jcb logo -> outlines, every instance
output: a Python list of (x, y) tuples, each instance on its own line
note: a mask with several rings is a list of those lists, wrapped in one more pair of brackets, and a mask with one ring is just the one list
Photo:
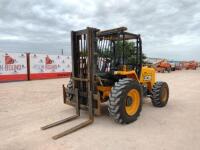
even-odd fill
[(145, 76), (144, 77), (144, 81), (150, 81), (152, 77), (149, 75)]

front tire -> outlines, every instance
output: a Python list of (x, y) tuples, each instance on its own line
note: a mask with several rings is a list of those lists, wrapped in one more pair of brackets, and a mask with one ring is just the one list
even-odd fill
[(123, 78), (125, 79), (120, 79), (119, 82), (116, 82), (112, 89), (110, 93), (109, 99), (109, 103), (108, 108), (110, 115), (116, 122), (121, 124), (125, 123), (127, 124), (136, 120), (140, 114), (142, 107), (142, 90), (141, 86), (136, 80), (129, 78)]
[(168, 101), (169, 95), (169, 91), (168, 84), (165, 82), (156, 82), (153, 87), (152, 90), (151, 94), (151, 98), (153, 106), (158, 107), (162, 107), (166, 106), (166, 105)]

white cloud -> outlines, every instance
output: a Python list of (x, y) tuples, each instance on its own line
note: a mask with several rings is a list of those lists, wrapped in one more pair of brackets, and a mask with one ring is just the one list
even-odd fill
[(191, 45), (196, 46), (194, 45), (198, 46), (199, 44), (199, 36), (194, 34), (193, 35), (187, 34), (184, 34), (180, 35), (174, 35), (176, 36), (172, 37), (171, 42), (173, 45), (178, 45), (176, 46), (180, 45), (181, 47), (181, 45), (186, 46), (193, 46)]
[(3, 41), (7, 40), (8, 41), (12, 40), (21, 41), (27, 41), (27, 38), (22, 36), (8, 35), (4, 34), (0, 34), (0, 40), (5, 40)]

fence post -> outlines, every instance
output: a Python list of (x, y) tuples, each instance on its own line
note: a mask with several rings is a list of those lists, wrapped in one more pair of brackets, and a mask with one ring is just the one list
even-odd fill
[(27, 61), (27, 79), (29, 82), (30, 78), (30, 53), (26, 53)]

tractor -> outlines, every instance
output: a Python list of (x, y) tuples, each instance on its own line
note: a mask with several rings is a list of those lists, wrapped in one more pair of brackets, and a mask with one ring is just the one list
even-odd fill
[(79, 117), (81, 110), (87, 110), (89, 119), (57, 135), (53, 136), (54, 140), (71, 133), (92, 123), (93, 123), (95, 115), (101, 115), (101, 107), (102, 103), (106, 103), (108, 108), (109, 115), (116, 123), (123, 124), (128, 124), (137, 120), (142, 109), (143, 99), (145, 97), (150, 97), (154, 107), (163, 107), (167, 104), (169, 96), (169, 89), (167, 83), (161, 81), (157, 82), (155, 76), (156, 76), (154, 68), (143, 66), (142, 62), (142, 41), (140, 35), (127, 32), (127, 27), (121, 27), (103, 31), (96, 28), (87, 27), (86, 29), (71, 32), (71, 43), (72, 65), (72, 76), (67, 86), (63, 85), (63, 102), (68, 105), (75, 107), (76, 111), (75, 115), (53, 123), (41, 128), (44, 130), (58, 125), (75, 119)]

